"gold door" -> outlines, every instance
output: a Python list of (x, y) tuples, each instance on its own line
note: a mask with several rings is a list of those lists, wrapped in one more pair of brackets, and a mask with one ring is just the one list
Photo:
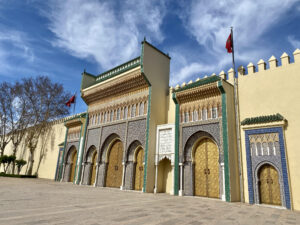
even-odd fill
[(135, 177), (135, 182), (134, 189), (137, 190), (142, 190), (143, 184), (144, 168), (143, 161), (144, 156), (144, 152), (142, 148), (141, 147), (138, 151), (138, 153), (136, 155), (136, 160)]
[(92, 171), (90, 184), (93, 185), (94, 185), (95, 182), (96, 170), (97, 154), (96, 150), (93, 155), (92, 162)]
[(122, 163), (123, 153), (123, 149), (121, 141), (116, 141), (111, 148), (111, 149), (109, 153), (109, 157), (107, 171), (106, 182), (106, 186), (109, 187), (115, 187), (120, 188), (120, 187), (122, 184), (122, 174), (123, 168)]
[(73, 154), (72, 159), (72, 166), (70, 176), (69, 181), (72, 182), (74, 181), (74, 177), (76, 165), (77, 157), (77, 151), (76, 151), (71, 154)]
[(279, 186), (278, 173), (277, 171), (273, 166), (269, 165), (265, 165), (260, 169), (259, 176), (259, 180), (260, 202), (263, 204), (281, 205), (280, 184)]
[(204, 138), (198, 145), (195, 151), (194, 157), (195, 165), (195, 180), (194, 185), (195, 195), (198, 196), (210, 197), (215, 198), (219, 198), (219, 155), (217, 147), (209, 138)]

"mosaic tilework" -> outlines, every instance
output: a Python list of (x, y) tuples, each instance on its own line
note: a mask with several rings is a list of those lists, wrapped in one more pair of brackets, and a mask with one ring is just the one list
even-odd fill
[[(282, 205), (289, 209), (291, 208), (289, 187), (286, 160), (284, 140), (282, 127), (276, 127), (274, 128), (254, 129), (245, 131), (246, 156), (247, 162), (248, 189), (249, 195), (249, 203), (251, 204), (258, 203), (258, 195), (257, 197), (258, 192), (255, 188), (254, 177), (254, 168), (258, 168), (259, 164), (262, 164), (262, 162), (267, 162), (273, 165), (277, 165), (277, 169), (279, 169), (280, 174), (283, 178), (278, 181), (282, 183), (284, 196), (282, 196), (284, 201)], [(256, 134), (263, 134), (266, 133), (278, 133), (279, 135), (280, 158), (280, 165), (278, 165), (278, 160), (272, 159), (271, 157), (267, 159), (263, 157), (260, 161), (253, 159), (251, 155), (250, 143), (249, 139), (249, 135)]]

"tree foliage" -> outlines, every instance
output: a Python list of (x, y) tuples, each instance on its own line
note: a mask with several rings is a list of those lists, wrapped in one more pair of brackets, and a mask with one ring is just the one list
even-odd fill
[(53, 83), (48, 77), (40, 76), (35, 78), (28, 78), (22, 80), (24, 89), (24, 100), (30, 107), (28, 111), (31, 117), (30, 119), (31, 123), (30, 122), (31, 127), (27, 129), (26, 136), (26, 143), (30, 153), (28, 169), (27, 174), (32, 175), (32, 172), (34, 160), (34, 156), (37, 146), (39, 138), (42, 134), (46, 133), (49, 128), (50, 130), (49, 122), (62, 117), (69, 113), (69, 109), (64, 103), (70, 98), (70, 94), (65, 92), (63, 86), (57, 83)]
[[(28, 168), (27, 173), (31, 176), (34, 160), (34, 156), (40, 136), (50, 128), (49, 123), (54, 120), (64, 117), (69, 113), (69, 109), (64, 103), (72, 96), (65, 91), (62, 85), (51, 81), (47, 76), (39, 76), (37, 77), (25, 78), (18, 82), (11, 84), (4, 82), (0, 84), (0, 156), (3, 155), (6, 146), (11, 140), (13, 145), (13, 154), (15, 157), (21, 141), (25, 138), (25, 142), (30, 154), (28, 162)], [(15, 165), (14, 163), (12, 171), (14, 172)]]

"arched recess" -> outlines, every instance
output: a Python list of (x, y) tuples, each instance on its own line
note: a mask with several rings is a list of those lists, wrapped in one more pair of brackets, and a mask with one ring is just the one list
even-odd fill
[(123, 160), (123, 144), (120, 139), (116, 139), (114, 140), (113, 140), (109, 147), (109, 149), (106, 153), (106, 158), (105, 162), (107, 163), (107, 168), (105, 182), (105, 186), (108, 187), (120, 188), (122, 184), (123, 168), (122, 162)]
[[(183, 152), (182, 158), (183, 168), (183, 191), (184, 195), (194, 195), (210, 197), (219, 198), (225, 199), (224, 180), (224, 172), (223, 153), (220, 149), (218, 144), (212, 135), (208, 133), (203, 131), (199, 131), (190, 136), (185, 145)], [(209, 188), (213, 186), (213, 189)]]
[(93, 145), (91, 146), (90, 146), (85, 157), (85, 161), (84, 178), (84, 184), (93, 185), (95, 185), (94, 184), (96, 180), (96, 169), (97, 155), (97, 151), (95, 146)]
[(265, 162), (258, 166), (257, 170), (256, 171), (257, 182), (257, 186), (259, 202), (261, 204), (279, 205), (281, 206), (283, 201), (282, 190), (282, 188), (280, 182), (280, 173), (277, 168), (273, 164), (269, 162)]
[(125, 181), (125, 189), (130, 190), (142, 190), (144, 173), (144, 150), (140, 141), (136, 140), (129, 145), (129, 146), (126, 152), (126, 160)]
[(76, 167), (77, 155), (77, 150), (75, 146), (71, 146), (68, 151), (66, 155), (65, 162), (65, 166), (64, 181), (71, 182), (75, 181), (74, 180)]
[(117, 140), (120, 140), (120, 138), (117, 134), (113, 133), (107, 137), (101, 146), (100, 150), (97, 157), (98, 157), (97, 162), (98, 160), (98, 173), (97, 186), (103, 187), (107, 186), (105, 184), (106, 180), (107, 168), (108, 164), (107, 157), (108, 154), (107, 154), (111, 148), (112, 144)]
[(157, 184), (157, 188), (156, 192), (159, 193), (166, 193), (170, 194), (172, 191), (173, 183), (172, 168), (170, 159), (166, 158), (164, 158), (159, 162), (158, 167)]

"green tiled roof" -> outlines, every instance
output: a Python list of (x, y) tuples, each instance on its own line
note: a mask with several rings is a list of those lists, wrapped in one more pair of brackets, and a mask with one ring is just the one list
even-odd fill
[(188, 84), (184, 87), (182, 87), (174, 91), (177, 92), (183, 91), (185, 90), (199, 86), (211, 83), (218, 81), (221, 79), (219, 76), (213, 75), (215, 76), (211, 76), (206, 78), (201, 79), (198, 81), (194, 82), (190, 84)]
[(65, 121), (63, 122), (67, 122), (78, 118), (82, 118), (85, 117), (86, 113), (87, 112), (83, 112), (83, 113), (76, 114), (69, 117), (65, 118)]
[(138, 66), (140, 66), (140, 57), (136, 57), (138, 58), (135, 58), (114, 68), (105, 72), (101, 74), (96, 77), (96, 83), (98, 83), (102, 81), (106, 80), (115, 76), (122, 73), (127, 71)]
[(284, 119), (284, 118), (281, 114), (277, 113), (278, 114), (262, 116), (249, 118), (244, 119), (241, 123), (241, 125), (247, 125), (263, 123), (267, 123), (279, 121), (283, 121)]

